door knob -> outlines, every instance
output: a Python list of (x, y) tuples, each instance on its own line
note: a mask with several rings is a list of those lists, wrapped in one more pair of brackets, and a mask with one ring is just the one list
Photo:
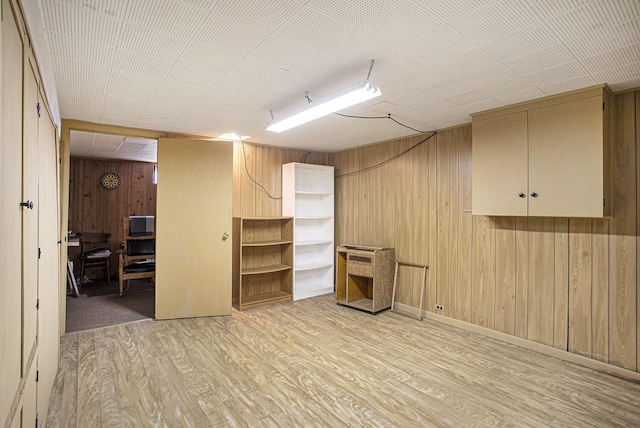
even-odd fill
[(535, 198), (539, 195), (535, 192), (532, 192), (531, 195), (531, 196)]
[(225, 241), (229, 238), (229, 233), (225, 232), (222, 236), (222, 240)]
[(525, 198), (526, 194), (525, 196), (525, 193), (519, 193), (519, 197), (521, 198)]
[(21, 202), (20, 205), (22, 207), (26, 207), (32, 210), (34, 205), (32, 201), (28, 200), (25, 202)]

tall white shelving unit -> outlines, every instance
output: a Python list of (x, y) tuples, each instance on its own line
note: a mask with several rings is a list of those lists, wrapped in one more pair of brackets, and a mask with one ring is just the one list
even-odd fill
[(295, 224), (294, 233), (294, 276), (293, 301), (324, 294), (333, 293), (334, 287), (334, 167), (300, 163), (283, 164), (282, 179), (282, 215), (294, 217)]

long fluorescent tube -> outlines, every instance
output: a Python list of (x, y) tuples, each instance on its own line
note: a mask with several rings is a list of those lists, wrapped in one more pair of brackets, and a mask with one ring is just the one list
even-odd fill
[(285, 118), (272, 122), (266, 129), (270, 131), (279, 133), (308, 122), (373, 98), (381, 95), (381, 91), (377, 86), (373, 86), (367, 81), (351, 87), (339, 94), (328, 99), (318, 101), (311, 103), (304, 109)]

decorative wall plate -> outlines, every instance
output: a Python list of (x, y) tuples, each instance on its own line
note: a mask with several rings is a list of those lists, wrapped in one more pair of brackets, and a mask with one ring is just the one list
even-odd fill
[(117, 189), (120, 186), (121, 182), (119, 175), (113, 172), (107, 172), (102, 175), (100, 181), (104, 189), (111, 190)]

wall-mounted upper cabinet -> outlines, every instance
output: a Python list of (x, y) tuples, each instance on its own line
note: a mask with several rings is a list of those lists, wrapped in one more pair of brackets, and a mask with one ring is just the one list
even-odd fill
[(474, 215), (505, 216), (588, 217), (607, 217), (611, 215), (611, 195), (609, 131), (609, 92), (605, 85), (590, 88), (480, 113), (473, 115), (472, 211)]

